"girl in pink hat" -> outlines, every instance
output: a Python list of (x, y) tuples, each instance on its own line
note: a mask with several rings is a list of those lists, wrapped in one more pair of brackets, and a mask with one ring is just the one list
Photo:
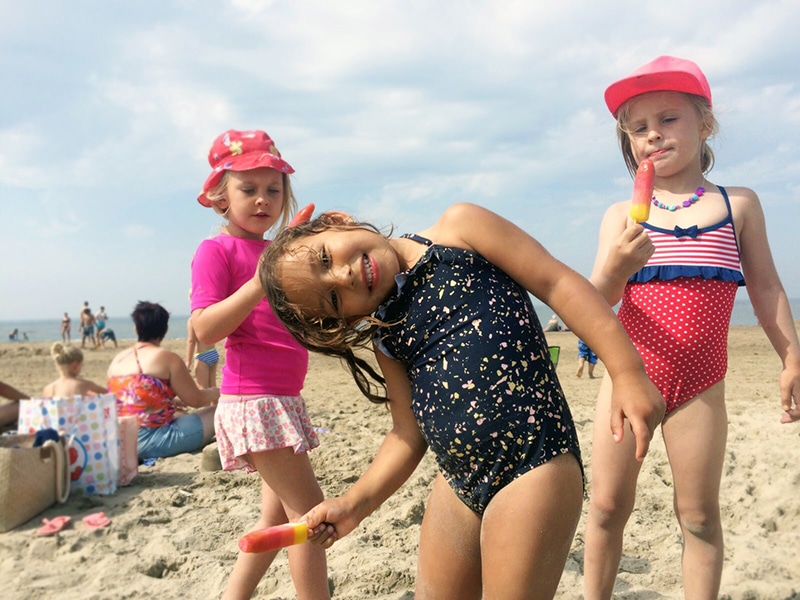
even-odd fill
[[(197, 200), (227, 219), (221, 234), (200, 243), (192, 262), (191, 321), (199, 341), (211, 345), (225, 338), (225, 356), (219, 402), (215, 416), (215, 431), (223, 469), (257, 471), (261, 478), (262, 497), (261, 516), (254, 526), (254, 530), (297, 520), (323, 497), (306, 453), (320, 444), (306, 412), (301, 392), (308, 367), (308, 355), (279, 322), (271, 310), (256, 275), (260, 255), (270, 242), (263, 236), (277, 225), (285, 226), (296, 206), (288, 175), (295, 171), (282, 157), (266, 132), (229, 130), (216, 138), (208, 155), (212, 170)], [(301, 544), (288, 549), (290, 569), (299, 598), (329, 599), (325, 551), (316, 544)], [(278, 552), (240, 553), (222, 598), (249, 598)]]
[[(745, 284), (757, 316), (784, 366), (779, 378), (784, 424), (800, 420), (800, 350), (787, 297), (775, 268), (767, 239), (763, 212), (756, 193), (745, 187), (722, 187), (705, 178), (715, 162), (708, 140), (717, 130), (709, 84), (695, 62), (662, 55), (606, 89), (605, 98), (610, 112), (616, 117), (619, 142), (627, 168), (633, 174), (642, 160), (651, 159), (655, 170), (655, 187), (649, 216), (640, 225), (630, 219), (630, 201), (617, 202), (608, 209), (601, 225), (597, 257), (591, 280), (613, 306), (621, 301), (618, 316), (644, 361), (647, 372), (664, 397), (668, 409), (661, 430), (673, 475), (675, 512), (683, 537), (683, 582), (685, 598), (717, 598), (723, 563), (723, 536), (720, 513), (719, 492), (728, 430), (723, 386), (727, 367), (727, 336), (736, 290)], [(591, 501), (587, 525), (584, 567), (586, 599), (611, 598), (622, 551), (624, 527), (632, 511), (641, 461), (636, 459), (630, 438), (614, 441), (606, 427), (594, 428)], [(602, 423), (611, 407), (612, 382), (607, 376), (600, 387), (595, 423)]]

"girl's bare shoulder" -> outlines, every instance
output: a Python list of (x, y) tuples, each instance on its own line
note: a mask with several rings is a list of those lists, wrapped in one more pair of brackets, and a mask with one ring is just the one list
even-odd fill
[(752, 205), (756, 206), (760, 205), (760, 201), (755, 191), (750, 188), (741, 186), (725, 186), (724, 188), (732, 205), (744, 205), (742, 206)]

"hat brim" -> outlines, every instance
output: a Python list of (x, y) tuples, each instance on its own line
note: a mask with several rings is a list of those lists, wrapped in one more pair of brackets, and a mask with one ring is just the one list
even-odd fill
[(209, 208), (212, 204), (206, 194), (219, 183), (225, 171), (234, 171), (238, 172), (265, 167), (274, 169), (285, 174), (294, 174), (294, 169), (283, 159), (268, 152), (259, 151), (247, 153), (232, 157), (216, 166), (203, 184), (202, 190), (197, 199), (201, 205)]
[(664, 71), (664, 72), (636, 75), (625, 78), (614, 83), (607, 88), (604, 95), (605, 101), (612, 115), (616, 118), (619, 110), (624, 103), (637, 96), (646, 93), (662, 91), (682, 92), (699, 96), (705, 98), (711, 106), (710, 90), (693, 75), (682, 71)]

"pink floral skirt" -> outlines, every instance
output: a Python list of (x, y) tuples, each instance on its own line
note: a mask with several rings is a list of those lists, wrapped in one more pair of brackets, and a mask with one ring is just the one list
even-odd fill
[(319, 441), (307, 414), (304, 399), (300, 396), (271, 396), (249, 395), (240, 396), (222, 395), (219, 400), (214, 419), (216, 439), (223, 469), (230, 470), (244, 469), (249, 473), (255, 470), (247, 459), (247, 454), (291, 447), (297, 455), (319, 446)]

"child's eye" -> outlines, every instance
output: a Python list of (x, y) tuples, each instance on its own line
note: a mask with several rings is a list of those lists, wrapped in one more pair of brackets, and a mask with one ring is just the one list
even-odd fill
[(282, 192), (281, 191), (280, 189), (272, 188), (273, 189), (268, 189), (268, 194), (273, 195), (278, 195)]
[(335, 291), (331, 291), (330, 296), (330, 300), (331, 304), (335, 311), (338, 311), (339, 303), (338, 295)]
[(325, 269), (330, 268), (330, 258), (325, 247), (322, 247), (319, 254), (321, 264)]

